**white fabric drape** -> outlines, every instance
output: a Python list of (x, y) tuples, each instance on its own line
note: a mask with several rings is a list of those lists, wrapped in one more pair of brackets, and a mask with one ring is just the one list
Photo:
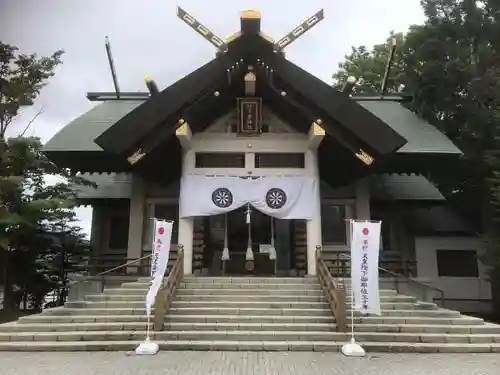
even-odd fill
[(281, 219), (312, 219), (318, 215), (318, 205), (314, 204), (319, 194), (319, 182), (317, 178), (306, 176), (283, 177), (279, 176), (260, 177), (256, 179), (235, 177), (217, 177), (194, 175), (188, 175), (182, 177), (180, 199), (180, 218), (213, 215), (229, 212), (249, 203), (258, 210), (268, 215)]

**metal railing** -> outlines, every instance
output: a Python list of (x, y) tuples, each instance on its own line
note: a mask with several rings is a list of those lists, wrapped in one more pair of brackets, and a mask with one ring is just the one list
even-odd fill
[[(415, 285), (419, 288), (425, 291), (424, 296), (421, 300), (426, 301), (429, 299), (427, 293), (429, 291), (439, 295), (439, 297), (432, 297), (432, 301), (438, 300), (443, 308), (445, 307), (445, 300), (446, 302), (444, 291), (436, 287), (428, 285), (411, 277), (404, 274), (397, 273), (388, 269), (379, 266), (378, 269), (388, 275), (394, 278), (396, 290), (398, 293), (402, 293), (401, 286), (402, 288), (401, 279), (403, 279), (405, 283)], [(346, 263), (351, 260), (350, 255), (345, 253), (339, 253), (340, 256), (344, 257), (344, 259), (337, 258), (335, 261), (343, 261)], [(345, 271), (349, 270), (350, 275), (350, 268), (347, 264), (342, 267)], [(335, 266), (331, 267), (335, 269)]]
[(68, 286), (68, 288), (73, 287), (73, 286), (84, 282), (99, 280), (101, 283), (101, 294), (104, 290), (105, 286), (105, 277), (118, 270), (122, 269), (126, 269), (130, 267), (140, 267), (143, 265), (137, 265), (138, 262), (142, 262), (144, 260), (152, 257), (152, 254), (148, 254), (148, 255), (132, 260), (112, 268), (101, 272), (95, 275), (83, 276), (83, 279), (72, 281)]
[[(391, 259), (385, 258), (382, 254), (379, 258), (379, 267), (383, 268), (391, 272), (411, 277), (416, 275), (416, 261), (412, 260), (403, 260), (400, 258), (395, 257)], [(331, 252), (323, 252), (325, 261), (331, 263), (330, 270), (338, 277), (350, 277), (350, 267), (348, 264), (349, 259), (346, 257), (346, 253), (333, 251)]]
[[(99, 274), (103, 272), (112, 273), (118, 275), (131, 275), (127, 268), (132, 268), (136, 269), (135, 275), (140, 276), (147, 276), (148, 270), (151, 264), (134, 264), (137, 262), (145, 258), (140, 259), (136, 258), (128, 258), (121, 256), (117, 257), (92, 257), (88, 259), (87, 264), (83, 264), (73, 267), (76, 272), (82, 271), (91, 275)], [(130, 262), (134, 263), (130, 265), (126, 264)]]

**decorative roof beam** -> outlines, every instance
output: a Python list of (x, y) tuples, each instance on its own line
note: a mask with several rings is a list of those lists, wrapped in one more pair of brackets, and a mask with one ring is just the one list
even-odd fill
[(91, 101), (99, 101), (122, 100), (146, 100), (150, 97), (150, 93), (144, 92), (120, 92), (119, 98), (115, 92), (88, 92), (86, 95), (87, 99)]
[(322, 9), (316, 13), (291, 31), (286, 35), (280, 39), (274, 45), (274, 49), (278, 52), (282, 52), (285, 48), (296, 40), (324, 19), (324, 9)]
[(241, 27), (241, 34), (248, 35), (259, 35), (261, 26), (261, 13), (257, 11), (253, 10), (247, 10), (242, 12), (240, 17)]
[(148, 89), (151, 95), (158, 94), (160, 91), (154, 80), (149, 76), (146, 76), (145, 78), (145, 82)]
[(194, 17), (184, 10), (178, 6), (177, 9), (177, 16), (194, 30), (206, 40), (217, 48), (219, 52), (223, 52), (227, 51), (227, 44), (223, 40), (202, 24)]
[(324, 138), (326, 134), (325, 129), (321, 126), (322, 120), (319, 119), (312, 123), (310, 127), (308, 136), (309, 142), (309, 149), (314, 150), (316, 150), (319, 146), (321, 142)]
[(353, 76), (349, 76), (346, 81), (341, 91), (346, 94), (349, 95), (351, 94), (357, 81), (357, 78)]
[(181, 145), (183, 149), (189, 150), (191, 147), (192, 133), (191, 129), (189, 125), (184, 119), (180, 119), (178, 122), (180, 125), (177, 129), (175, 133), (176, 137), (178, 138)]

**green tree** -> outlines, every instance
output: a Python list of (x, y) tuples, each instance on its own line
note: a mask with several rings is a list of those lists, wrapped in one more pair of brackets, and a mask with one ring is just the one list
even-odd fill
[[(483, 239), (486, 251), (484, 261), (490, 266), (493, 277), (500, 268), (500, 69), (500, 2), (491, 0), (421, 0), (427, 20), (423, 25), (412, 26), (406, 35), (398, 37), (398, 46), (388, 85), (390, 91), (394, 92), (403, 84), (414, 100), (407, 106), (449, 136), (465, 155), (461, 176), (451, 178), (443, 173), (434, 175), (433, 179), (451, 202), (468, 216), (481, 222)], [(365, 47), (356, 47), (341, 65), (334, 78), (340, 86), (349, 75), (369, 78), (355, 88), (355, 93), (378, 93), (389, 49), (386, 43), (375, 46), (371, 51)], [(500, 302), (497, 307), (500, 313)], [(493, 285), (500, 285), (498, 281)]]
[[(29, 295), (35, 298), (38, 305), (45, 294), (62, 282), (60, 277), (55, 279), (53, 269), (59, 261), (55, 253), (61, 254), (65, 251), (79, 249), (83, 243), (81, 232), (77, 229), (56, 229), (57, 225), (74, 219), (75, 195), (67, 183), (87, 184), (85, 180), (72, 175), (68, 170), (61, 169), (48, 160), (42, 152), (42, 144), (39, 138), (18, 136), (7, 139), (5, 135), (22, 106), (31, 105), (61, 62), (62, 51), (58, 51), (49, 57), (39, 57), (35, 54), (27, 55), (18, 53), (17, 48), (0, 42), (0, 251), (2, 282), (4, 289), (4, 309), (16, 309), (21, 299)], [(44, 182), (48, 175), (60, 177), (64, 182), (49, 186)]]

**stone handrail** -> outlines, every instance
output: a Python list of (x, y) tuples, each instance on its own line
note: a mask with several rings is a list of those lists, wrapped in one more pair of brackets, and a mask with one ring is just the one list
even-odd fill
[(331, 275), (321, 255), (321, 246), (317, 246), (316, 249), (317, 276), (324, 290), (336, 321), (337, 331), (342, 332), (347, 332), (346, 309), (346, 292), (343, 284), (337, 283), (335, 281)]
[(165, 315), (170, 307), (173, 298), (177, 287), (178, 287), (182, 279), (184, 271), (183, 268), (183, 246), (178, 244), (177, 254), (177, 258), (171, 271), (166, 281), (157, 294), (154, 306), (153, 327), (154, 331), (163, 331), (164, 325)]

